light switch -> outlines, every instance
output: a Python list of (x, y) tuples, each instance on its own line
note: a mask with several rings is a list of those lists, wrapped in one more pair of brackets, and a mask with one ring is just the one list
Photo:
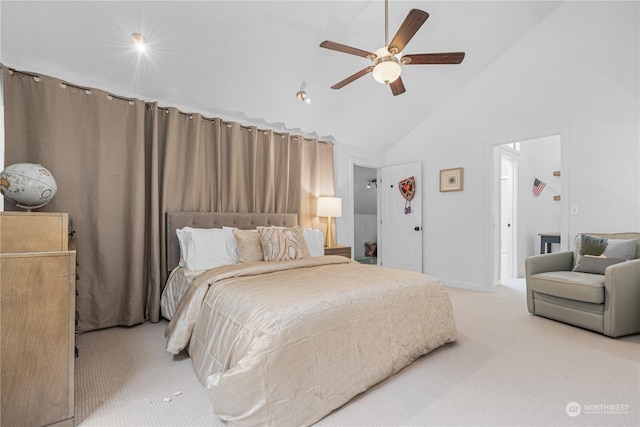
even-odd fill
[(575, 216), (579, 215), (579, 210), (577, 205), (572, 205), (570, 209), (571, 211), (571, 215)]

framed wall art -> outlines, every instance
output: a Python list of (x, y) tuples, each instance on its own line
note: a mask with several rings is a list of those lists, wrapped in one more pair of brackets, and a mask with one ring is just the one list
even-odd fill
[(440, 170), (440, 192), (459, 191), (463, 191), (463, 185), (464, 181), (463, 176), (463, 167), (462, 167)]

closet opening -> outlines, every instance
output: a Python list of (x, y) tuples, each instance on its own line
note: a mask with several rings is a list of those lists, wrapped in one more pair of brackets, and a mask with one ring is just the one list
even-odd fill
[(358, 165), (354, 165), (353, 177), (354, 177), (353, 187), (354, 213), (354, 236), (353, 251), (354, 259), (360, 263), (377, 265), (377, 252), (378, 238), (377, 234), (378, 214), (378, 190), (377, 169)]

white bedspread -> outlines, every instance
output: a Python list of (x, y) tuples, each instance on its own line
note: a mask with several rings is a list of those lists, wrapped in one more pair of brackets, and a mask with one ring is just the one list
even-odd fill
[(359, 264), (341, 256), (326, 256), (285, 262), (240, 264), (212, 269), (196, 277), (182, 300), (166, 331), (168, 352), (177, 353), (188, 347), (197, 376), (206, 387), (215, 414), (232, 425), (300, 426), (314, 423), (358, 394), (395, 373), (422, 355), (457, 338), (452, 307), (447, 292), (437, 280), (422, 274)]

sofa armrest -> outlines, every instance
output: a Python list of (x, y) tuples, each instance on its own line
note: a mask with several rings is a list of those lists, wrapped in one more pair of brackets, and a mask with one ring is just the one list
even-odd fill
[(545, 272), (556, 271), (571, 271), (573, 267), (573, 251), (567, 251), (531, 256), (526, 258), (525, 265), (526, 276), (528, 277), (531, 275)]
[(554, 271), (570, 271), (573, 267), (573, 251), (566, 251), (564, 252), (560, 252), (545, 254), (531, 256), (526, 258), (525, 262), (526, 284), (527, 306), (529, 313), (535, 313), (535, 307), (533, 290), (530, 287), (531, 276), (535, 274)]
[(604, 335), (615, 337), (640, 332), (640, 258), (609, 266), (605, 271)]

